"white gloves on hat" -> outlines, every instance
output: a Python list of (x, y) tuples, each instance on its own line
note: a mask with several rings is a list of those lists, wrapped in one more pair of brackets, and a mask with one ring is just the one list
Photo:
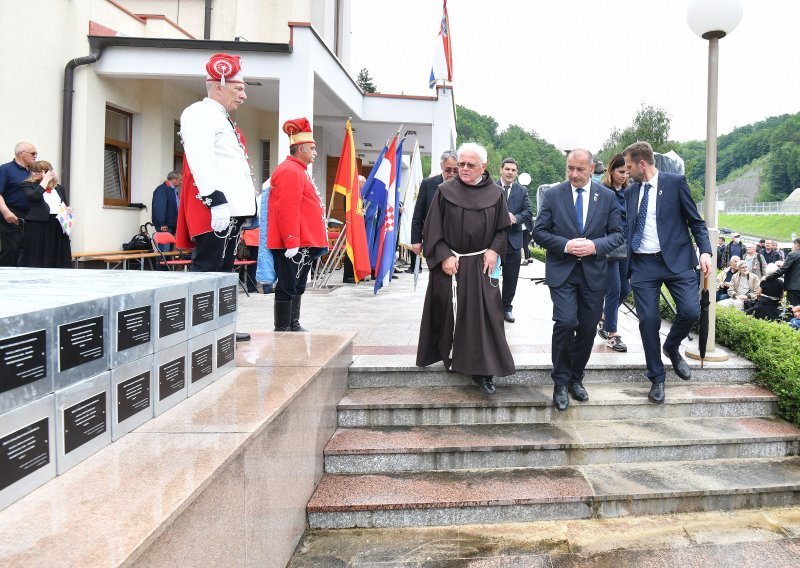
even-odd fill
[(230, 224), (230, 209), (228, 203), (217, 205), (210, 208), (211, 216), (211, 228), (216, 232), (225, 231)]
[(293, 258), (299, 251), (299, 247), (293, 247), (295, 248), (288, 249), (286, 250), (285, 255), (286, 258)]

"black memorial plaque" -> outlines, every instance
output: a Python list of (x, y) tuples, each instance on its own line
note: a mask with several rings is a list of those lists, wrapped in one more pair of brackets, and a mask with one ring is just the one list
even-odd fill
[(196, 326), (213, 320), (214, 314), (214, 291), (192, 295), (192, 326)]
[(219, 316), (223, 316), (237, 311), (237, 290), (235, 285), (232, 286), (224, 287), (219, 289), (218, 310)]
[(0, 438), (0, 490), (4, 489), (50, 463), (49, 450), (49, 418), (44, 418), (36, 422)]
[(102, 315), (97, 317), (61, 325), (58, 329), (59, 351), (59, 370), (64, 371), (103, 357), (104, 353), (103, 340), (103, 331), (104, 319)]
[(185, 330), (186, 301), (185, 297), (180, 299), (162, 302), (159, 305), (159, 339)]
[(234, 360), (235, 352), (235, 337), (233, 333), (229, 335), (221, 338), (217, 342), (217, 366), (218, 368)]
[(15, 336), (0, 341), (0, 393), (20, 387), (46, 377), (46, 330), (40, 330), (35, 332)]
[(151, 306), (140, 307), (118, 312), (117, 323), (117, 352), (144, 344), (150, 341), (151, 335)]
[(177, 359), (160, 366), (158, 371), (159, 391), (159, 400), (162, 401), (185, 387), (185, 357), (181, 357)]
[(64, 453), (67, 454), (102, 434), (106, 431), (106, 392), (102, 392), (92, 397), (63, 410), (64, 436)]
[(119, 424), (143, 410), (147, 410), (150, 405), (150, 372), (148, 371), (127, 380), (117, 383), (117, 424)]
[(191, 353), (191, 382), (194, 383), (211, 374), (212, 370), (212, 345), (208, 345)]

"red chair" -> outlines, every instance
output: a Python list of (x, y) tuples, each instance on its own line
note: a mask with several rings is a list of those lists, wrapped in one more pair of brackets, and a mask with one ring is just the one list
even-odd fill
[[(182, 266), (185, 272), (188, 266), (192, 264), (191, 259), (183, 258), (187, 253), (177, 248), (177, 244), (174, 236), (168, 232), (155, 232), (152, 236), (153, 246), (153, 250), (159, 254), (161, 258), (158, 265), (165, 266), (170, 270), (174, 270), (176, 266)], [(161, 251), (158, 245), (173, 245), (179, 253), (180, 258), (174, 259), (167, 259), (163, 251)]]
[[(251, 259), (237, 259), (234, 262), (234, 271), (238, 272), (240, 276), (240, 285), (245, 293), (249, 298), (249, 293), (244, 281), (248, 281), (255, 288), (256, 283), (252, 281), (247, 271), (247, 267), (257, 264), (257, 260)], [(240, 240), (248, 247), (259, 247), (260, 228), (256, 228), (245, 230), (240, 232)]]

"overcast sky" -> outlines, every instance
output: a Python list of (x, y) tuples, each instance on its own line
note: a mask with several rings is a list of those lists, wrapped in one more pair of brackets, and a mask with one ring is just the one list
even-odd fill
[[(613, 128), (629, 126), (642, 102), (664, 108), (672, 117), (672, 140), (705, 139), (708, 42), (693, 34), (686, 22), (686, 0), (448, 0), (454, 56), (454, 90), (457, 103), (495, 118), (503, 129), (512, 123), (533, 131), (560, 148), (584, 146), (597, 151)], [(800, 111), (800, 0), (743, 0), (744, 14), (739, 26), (720, 42), (718, 133), (722, 134), (769, 116)], [(385, 93), (432, 94), (427, 87), (442, 4), (441, 0), (353, 0), (351, 69), (368, 68), (379, 91)]]

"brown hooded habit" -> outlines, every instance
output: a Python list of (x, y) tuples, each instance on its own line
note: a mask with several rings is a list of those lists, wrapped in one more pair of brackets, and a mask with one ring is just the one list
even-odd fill
[(457, 326), (453, 334), (454, 318), (451, 289), (451, 277), (443, 272), (441, 263), (455, 252), (464, 255), (489, 248), (502, 257), (506, 247), (506, 233), (511, 224), (505, 197), (500, 189), (485, 171), (478, 185), (466, 185), (457, 177), (440, 185), (425, 221), (423, 232), (424, 251), (430, 274), (421, 323), (416, 365), (425, 366), (441, 361), (452, 371), (475, 375), (506, 376), (515, 373), (514, 361), (505, 337), (501, 293), (496, 280), (493, 285), (488, 275), (483, 273), (483, 254), (460, 257), (457, 275)]

